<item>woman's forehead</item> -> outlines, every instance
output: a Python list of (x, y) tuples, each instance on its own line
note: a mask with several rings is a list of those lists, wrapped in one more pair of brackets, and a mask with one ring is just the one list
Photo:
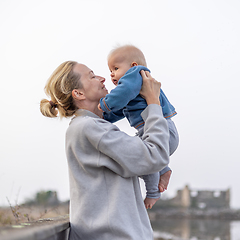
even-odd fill
[(74, 71), (79, 74), (82, 75), (84, 75), (92, 73), (93, 71), (85, 65), (83, 64), (78, 63), (78, 64), (75, 65), (73, 69), (73, 71)]

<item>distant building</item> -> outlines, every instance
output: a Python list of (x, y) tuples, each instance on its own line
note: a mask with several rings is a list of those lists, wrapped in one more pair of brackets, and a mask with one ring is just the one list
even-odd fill
[(58, 196), (56, 191), (52, 191), (51, 190), (47, 191), (40, 191), (36, 193), (33, 199), (30, 199), (26, 200), (24, 204), (27, 205), (36, 205), (53, 206), (57, 205), (61, 202), (58, 200)]
[(221, 190), (221, 191), (217, 190), (213, 191), (205, 190), (196, 190), (188, 189), (190, 188), (186, 185), (182, 190), (177, 190), (177, 194), (174, 198), (165, 200), (160, 199), (155, 205), (157, 206), (155, 207), (168, 207), (195, 208), (199, 209), (220, 208), (230, 208), (230, 189), (224, 190), (226, 191)]

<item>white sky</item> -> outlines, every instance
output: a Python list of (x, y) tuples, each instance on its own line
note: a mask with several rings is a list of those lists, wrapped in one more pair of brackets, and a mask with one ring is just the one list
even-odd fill
[[(65, 60), (75, 60), (85, 64), (97, 74), (105, 77), (109, 91), (113, 87), (109, 75), (106, 58), (110, 50), (118, 44), (132, 43), (144, 52), (153, 76), (162, 83), (162, 88), (170, 101), (176, 108), (178, 115), (173, 119), (179, 131), (180, 137), (180, 145), (177, 151), (171, 158), (172, 176), (167, 194), (172, 196), (187, 183), (192, 189), (224, 189), (231, 188), (232, 207), (240, 208), (240, 161), (240, 136), (239, 88), (240, 62), (240, 0), (203, 0), (199, 1), (185, 0), (133, 0), (129, 1), (101, 0), (44, 0), (38, 1), (0, 0), (0, 34), (1, 97), (0, 152), (0, 205), (7, 204), (6, 196), (13, 204), (17, 198), (19, 203), (40, 190), (56, 190), (61, 200), (69, 199), (68, 170), (64, 147), (64, 139), (69, 120), (62, 121), (43, 117), (39, 110), (39, 101), (46, 97), (43, 89), (48, 78), (56, 67)], [(127, 121), (122, 121), (118, 126), (133, 135), (135, 130), (129, 128)]]

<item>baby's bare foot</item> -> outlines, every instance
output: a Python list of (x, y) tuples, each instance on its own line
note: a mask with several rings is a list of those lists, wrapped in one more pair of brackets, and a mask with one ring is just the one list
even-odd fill
[(153, 206), (160, 198), (155, 199), (153, 198), (148, 198), (146, 197), (144, 201), (144, 203), (147, 210), (149, 208), (150, 210)]
[(164, 192), (166, 189), (167, 191), (167, 189), (169, 182), (171, 174), (171, 171), (170, 170), (168, 171), (167, 172), (160, 176), (159, 184), (158, 185), (160, 192)]

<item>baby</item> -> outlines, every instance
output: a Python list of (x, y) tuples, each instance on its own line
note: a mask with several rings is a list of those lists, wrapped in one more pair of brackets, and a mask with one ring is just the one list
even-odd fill
[[(125, 117), (127, 118), (131, 126), (136, 128), (138, 131), (138, 135), (140, 138), (143, 134), (143, 130), (144, 122), (141, 116), (141, 112), (147, 107), (147, 103), (139, 94), (142, 84), (142, 78), (140, 72), (141, 70), (150, 71), (147, 67), (145, 58), (142, 52), (134, 46), (130, 45), (124, 45), (126, 46), (119, 47), (111, 51), (108, 58), (108, 64), (111, 74), (111, 79), (116, 88), (100, 100), (99, 107), (103, 112), (104, 119), (105, 119), (111, 122), (115, 122)], [(168, 185), (171, 173), (171, 169), (168, 166), (161, 171), (150, 175), (141, 176), (144, 180), (147, 192), (144, 202), (147, 209), (152, 207), (160, 197), (160, 193), (166, 190)], [(172, 155), (178, 146), (179, 140), (178, 133), (174, 123), (171, 119), (176, 113), (175, 108), (170, 103), (161, 89), (160, 96), (160, 101), (163, 113), (163, 115), (167, 121), (169, 129), (170, 138), (169, 139), (169, 155)]]

